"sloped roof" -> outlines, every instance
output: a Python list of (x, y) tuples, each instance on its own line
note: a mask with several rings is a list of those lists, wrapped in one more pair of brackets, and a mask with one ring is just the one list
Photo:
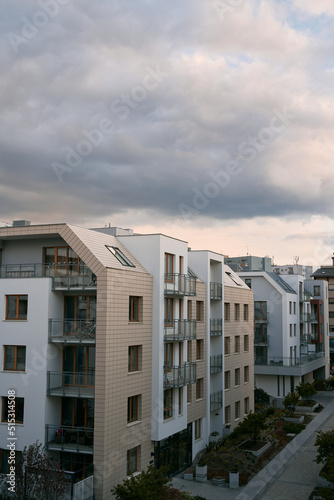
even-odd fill
[(290, 293), (297, 294), (295, 290), (286, 282), (285, 281), (281, 276), (276, 274), (276, 273), (269, 272), (267, 273), (285, 292)]
[(312, 277), (334, 277), (334, 266), (330, 266), (332, 267), (327, 267), (321, 268), (315, 271), (311, 276)]

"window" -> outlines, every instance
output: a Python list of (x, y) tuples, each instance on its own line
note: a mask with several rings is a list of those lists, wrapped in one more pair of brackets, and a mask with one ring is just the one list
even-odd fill
[(129, 322), (138, 322), (141, 320), (141, 316), (140, 312), (141, 308), (142, 297), (130, 296), (129, 299)]
[(44, 275), (61, 276), (73, 275), (77, 275), (80, 271), (80, 267), (83, 263), (75, 252), (69, 247), (45, 247), (44, 250)]
[(174, 256), (173, 254), (165, 253), (165, 281), (168, 282), (173, 282), (174, 280)]
[(196, 320), (199, 321), (203, 321), (203, 302), (201, 301), (196, 301)]
[(204, 382), (203, 378), (196, 380), (196, 399), (202, 399), (203, 397), (203, 382)]
[(226, 390), (230, 389), (231, 382), (230, 371), (226, 371), (225, 374), (225, 379), (224, 386), (225, 390)]
[(203, 359), (203, 340), (197, 340), (196, 343), (196, 359), (199, 360)]
[(192, 319), (192, 302), (193, 301), (189, 300), (187, 302), (187, 318), (188, 320)]
[(235, 321), (239, 321), (240, 319), (240, 304), (236, 303), (235, 306), (235, 312), (234, 310), (235, 314), (234, 316)]
[(296, 301), (295, 303), (294, 301), (293, 306), (294, 316), (296, 313)]
[(187, 341), (187, 361), (190, 362), (191, 362), (192, 358), (192, 354), (191, 341)]
[(164, 420), (168, 419), (173, 417), (173, 389), (168, 389), (164, 391)]
[(191, 385), (187, 385), (187, 402), (188, 404), (191, 403), (192, 399)]
[(245, 282), (245, 283), (251, 290), (251, 279), (247, 279), (246, 277)]
[(289, 314), (292, 314), (292, 301), (289, 301)]
[(239, 386), (240, 384), (240, 368), (236, 368), (238, 369), (235, 369), (235, 386)]
[(249, 397), (246, 397), (244, 400), (244, 414), (245, 414), (249, 413), (250, 409), (249, 404)]
[(128, 370), (129, 372), (138, 371), (140, 370), (140, 362), (141, 346), (137, 345), (135, 346), (129, 346), (128, 351)]
[(228, 303), (224, 303), (224, 320), (226, 321), (230, 321), (230, 304)]
[(135, 267), (135, 266), (124, 254), (118, 247), (110, 246), (106, 245), (106, 247), (114, 256), (123, 266), (131, 267)]
[(229, 424), (231, 421), (231, 410), (230, 405), (229, 405), (225, 407), (225, 425)]
[(249, 366), (244, 366), (244, 383), (248, 383), (249, 381)]
[(173, 326), (174, 310), (174, 299), (170, 298), (165, 298), (165, 303), (164, 301), (165, 307), (165, 326)]
[(334, 318), (334, 312), (332, 311), (330, 311), (329, 314), (329, 318)]
[(230, 353), (230, 337), (225, 337), (224, 340), (224, 353), (225, 355), (229, 355)]
[(248, 304), (244, 304), (244, 321), (248, 321), (249, 319), (249, 308)]
[(127, 451), (127, 474), (130, 475), (135, 472), (139, 470), (139, 463), (140, 447), (138, 446)]
[(167, 370), (171, 370), (173, 365), (173, 344), (171, 343), (165, 343), (164, 346), (164, 366), (165, 366)]
[(201, 419), (197, 419), (199, 420), (195, 420), (195, 439), (197, 439), (201, 438)]
[(244, 350), (245, 352), (249, 352), (249, 335), (244, 335)]
[[(13, 418), (13, 415), (11, 415), (12, 411), (12, 400), (9, 400), (8, 397), (2, 397), (2, 408), (1, 421), (3, 422), (7, 422)], [(23, 424), (24, 418), (24, 398), (16, 397), (15, 400), (15, 423)]]
[(28, 295), (6, 295), (6, 320), (27, 320), (27, 315)]
[(182, 415), (182, 411), (183, 397), (183, 387), (180, 387), (179, 390), (179, 403), (178, 414), (181, 415)]
[(239, 419), (240, 417), (240, 401), (236, 401), (238, 402), (235, 402), (235, 419)]
[(128, 423), (134, 422), (139, 420), (140, 399), (140, 395), (136, 395), (128, 398), (128, 415), (127, 419)]
[(296, 338), (296, 325), (295, 323), (293, 327), (294, 329), (294, 335)]
[(314, 296), (320, 296), (320, 286), (316, 285), (318, 286), (314, 286)]
[(4, 348), (4, 370), (19, 371), (25, 371), (26, 353), (26, 346), (10, 346), (6, 345)]
[(240, 353), (240, 336), (235, 336), (235, 350), (234, 348), (235, 353)]
[(254, 304), (254, 319), (260, 321), (266, 321), (267, 319), (267, 302), (265, 301), (255, 301)]

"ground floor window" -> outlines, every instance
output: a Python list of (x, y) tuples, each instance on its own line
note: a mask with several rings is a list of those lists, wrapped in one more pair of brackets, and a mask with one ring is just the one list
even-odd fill
[(155, 466), (158, 468), (166, 466), (169, 468), (169, 475), (173, 476), (185, 469), (192, 463), (192, 425), (190, 422), (186, 429), (165, 439), (155, 443)]

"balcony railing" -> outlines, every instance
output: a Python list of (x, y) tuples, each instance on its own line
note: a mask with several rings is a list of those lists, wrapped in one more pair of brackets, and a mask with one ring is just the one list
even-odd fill
[(179, 341), (192, 340), (196, 339), (196, 327), (197, 323), (196, 320), (183, 320), (177, 319), (179, 320), (173, 320), (172, 322), (168, 322), (168, 320), (165, 320), (164, 335), (164, 341)]
[(71, 262), (60, 262), (62, 263), (46, 264), (37, 263), (33, 264), (9, 264), (0, 266), (0, 278), (34, 278), (49, 277), (53, 278), (53, 289), (90, 288), (96, 289), (97, 283), (96, 275), (85, 265)]
[(53, 372), (47, 371), (47, 395), (51, 396), (91, 398), (94, 398), (95, 372), (93, 371), (87, 373), (77, 372)]
[(214, 356), (210, 356), (210, 373), (216, 373), (222, 371), (222, 355), (212, 355)]
[(85, 320), (63, 319), (49, 319), (49, 342), (68, 343), (76, 343), (95, 344), (95, 337), (96, 325), (95, 320)]
[(296, 358), (272, 357), (266, 357), (268, 358), (262, 357), (262, 358), (255, 356), (255, 365), (270, 366), (279, 366), (290, 367), (294, 366), (298, 367), (299, 366), (303, 366), (326, 356), (324, 352), (318, 352), (310, 354), (306, 355)]
[(217, 392), (210, 394), (210, 411), (214, 411), (222, 407), (222, 399), (223, 401), (222, 395), (222, 391), (217, 391)]
[(88, 454), (93, 454), (94, 430), (91, 428), (50, 425), (46, 425), (45, 434), (45, 445), (46, 449), (50, 450), (81, 453)]
[(221, 300), (222, 298), (222, 284), (214, 282), (210, 282), (210, 299), (217, 300)]
[(196, 295), (196, 278), (191, 276), (177, 273), (172, 274), (164, 274), (164, 291), (166, 295), (192, 296)]
[(196, 382), (196, 363), (185, 363), (181, 365), (168, 368), (164, 367), (163, 382), (164, 388), (175, 388), (184, 386), (192, 384)]
[(299, 295), (299, 301), (302, 302), (310, 302), (311, 298), (311, 294), (308, 292), (301, 292)]
[(319, 321), (318, 315), (316, 314), (311, 314), (311, 318), (310, 319), (311, 323), (318, 323)]
[(300, 322), (303, 323), (310, 323), (311, 321), (311, 314), (309, 313), (301, 313), (300, 316)]
[(312, 340), (312, 335), (310, 334), (302, 334), (300, 338), (302, 344), (303, 343), (311, 344)]
[(269, 345), (269, 335), (265, 334), (261, 334), (263, 335), (255, 335), (254, 338), (254, 345)]
[(222, 319), (211, 319), (210, 322), (210, 335), (213, 336), (221, 336), (222, 334)]

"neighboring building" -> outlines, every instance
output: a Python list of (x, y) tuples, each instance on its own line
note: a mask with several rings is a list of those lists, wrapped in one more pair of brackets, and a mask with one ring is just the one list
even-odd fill
[[(65, 224), (31, 226), (22, 220), (17, 226), (0, 228), (0, 303), (2, 360), (0, 448), (6, 450), (7, 438), (8, 390), (15, 390), (17, 453), (37, 440), (72, 473), (74, 482), (86, 477), (85, 488), (93, 487), (89, 478), (94, 478), (94, 495), (97, 500), (111, 497), (110, 489), (131, 473), (138, 473), (154, 461), (157, 466), (168, 464), (175, 473), (191, 463), (195, 456), (208, 443), (213, 430), (223, 436), (225, 423), (235, 426), (247, 411), (253, 409), (253, 366), (250, 354), (253, 347), (253, 292), (224, 264), (222, 255), (207, 251), (189, 251), (186, 242), (162, 235), (136, 235), (132, 230), (116, 228), (85, 229)], [(224, 321), (224, 302), (229, 303), (234, 315)], [(224, 323), (233, 350), (228, 351), (224, 339)], [(6, 473), (7, 455), (5, 451), (1, 472)], [(228, 370), (231, 374), (229, 388), (226, 378)]]
[(262, 270), (267, 272), (271, 272), (271, 260), (268, 256), (264, 257), (260, 257), (247, 255), (248, 256), (234, 257), (225, 257), (225, 262), (230, 268), (236, 272), (255, 270)]
[(291, 264), (293, 265), (277, 266), (273, 265), (271, 266), (271, 270), (277, 274), (282, 275), (289, 275), (293, 274), (295, 275), (299, 275), (306, 279), (310, 279), (313, 272), (313, 267), (311, 266), (305, 266), (297, 264)]
[(326, 283), (322, 283), (320, 290), (321, 295), (316, 298), (312, 297), (309, 291), (313, 285), (313, 280), (305, 280), (302, 276), (291, 274), (281, 276), (275, 273), (268, 273), (260, 271), (241, 272), (239, 275), (254, 292), (254, 314), (255, 334), (254, 341), (255, 363), (255, 384), (275, 398), (282, 399), (301, 382), (312, 382), (316, 379), (323, 379), (329, 377), (329, 357), (327, 324), (325, 319), (327, 311), (322, 297), (326, 297), (327, 289)]
[[(328, 284), (328, 298), (325, 299), (328, 305), (329, 313), (329, 328), (330, 346), (331, 360), (331, 364), (334, 365), (334, 256), (332, 266), (322, 266), (314, 272), (312, 276), (316, 281), (321, 280), (325, 280)], [(318, 283), (315, 283), (314, 286), (317, 287)], [(315, 291), (318, 293), (318, 289), (316, 287)]]

